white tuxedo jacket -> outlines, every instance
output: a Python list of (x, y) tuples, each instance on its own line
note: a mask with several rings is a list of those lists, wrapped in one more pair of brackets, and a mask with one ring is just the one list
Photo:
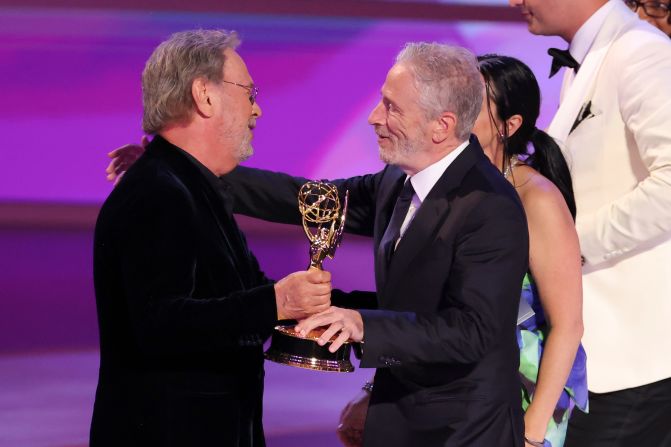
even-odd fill
[[(586, 260), (584, 271), (584, 310), (585, 332), (583, 341), (588, 357), (588, 385), (592, 392), (607, 392), (639, 386), (671, 377), (671, 42), (668, 37), (639, 19), (619, 0), (615, 4), (570, 86), (565, 78), (560, 106), (548, 131), (562, 146), (571, 170), (577, 203), (577, 227), (582, 253)], [(571, 131), (579, 115), (585, 118)]]

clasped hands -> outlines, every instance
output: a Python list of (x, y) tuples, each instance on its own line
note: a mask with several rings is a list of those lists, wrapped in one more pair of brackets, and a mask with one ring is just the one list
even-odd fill
[(360, 313), (355, 310), (342, 308), (331, 306), (326, 310), (313, 315), (299, 322), (295, 329), (300, 335), (304, 337), (316, 328), (328, 326), (316, 342), (323, 347), (332, 337), (336, 336), (328, 348), (331, 353), (335, 352), (345, 343), (349, 340), (356, 342), (362, 342), (364, 333), (363, 321)]
[(307, 271), (297, 272), (291, 274), (277, 282), (275, 286), (278, 314), (278, 319), (291, 319), (300, 320), (295, 329), (303, 338), (317, 327), (327, 327), (317, 341), (319, 345), (324, 346), (332, 337), (337, 336), (329, 347), (330, 352), (334, 352), (350, 339), (359, 342), (363, 340), (363, 321), (360, 313), (354, 310), (331, 306), (330, 299), (331, 285), (330, 280), (331, 276), (329, 272), (313, 269)]

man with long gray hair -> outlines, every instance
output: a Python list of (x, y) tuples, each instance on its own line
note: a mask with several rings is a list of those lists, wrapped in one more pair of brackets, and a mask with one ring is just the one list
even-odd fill
[(143, 125), (145, 132), (156, 135), (143, 154), (105, 201), (96, 224), (94, 247), (94, 276), (101, 345), (101, 363), (91, 429), (90, 446), (212, 446), (261, 447), (265, 445), (262, 424), (263, 361), (262, 346), (278, 319), (299, 319), (330, 307), (330, 274), (317, 270), (296, 272), (274, 284), (265, 277), (231, 214), (231, 192), (219, 178), (252, 153), (250, 140), (261, 111), (256, 100), (257, 88), (236, 50), (238, 39), (233, 31), (203, 30), (177, 33), (158, 46), (146, 64), (142, 79), (144, 108)]

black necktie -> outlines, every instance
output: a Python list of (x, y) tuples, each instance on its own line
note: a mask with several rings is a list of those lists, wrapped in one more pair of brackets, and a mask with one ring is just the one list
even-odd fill
[(400, 238), (400, 231), (409, 209), (415, 191), (409, 178), (405, 183), (395, 204), (391, 218), (381, 241), (381, 247), (383, 247), (385, 259), (388, 264), (391, 259), (391, 256), (394, 251), (395, 242)]
[(561, 67), (565, 67), (574, 69), (577, 72), (580, 67), (580, 65), (573, 57), (568, 50), (562, 50), (554, 48), (550, 48), (547, 52), (553, 58), (549, 78), (553, 77), (557, 73)]

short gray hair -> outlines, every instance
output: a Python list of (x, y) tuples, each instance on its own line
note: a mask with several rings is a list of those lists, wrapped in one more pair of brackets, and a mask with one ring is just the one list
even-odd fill
[(481, 108), (484, 88), (482, 78), (475, 55), (464, 48), (436, 43), (412, 42), (406, 44), (396, 58), (396, 63), (403, 64), (410, 68), (414, 75), (416, 87), (419, 93), (419, 103), (428, 119), (435, 119), (442, 113), (447, 111), (455, 113), (457, 117), (456, 136), (463, 140), (468, 139)]
[(194, 80), (201, 77), (213, 82), (221, 82), (223, 76), (222, 72), (225, 59), (223, 52), (227, 49), (236, 49), (240, 41), (235, 31), (217, 30), (191, 30), (175, 33), (157, 47), (147, 61), (142, 75), (143, 117), (142, 127), (146, 133), (155, 134), (170, 123), (188, 118), (194, 107), (191, 89)]

